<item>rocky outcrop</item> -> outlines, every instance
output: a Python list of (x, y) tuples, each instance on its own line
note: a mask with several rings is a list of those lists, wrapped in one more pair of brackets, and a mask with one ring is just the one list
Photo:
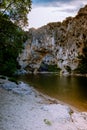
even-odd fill
[(84, 57), (85, 56), (84, 49), (87, 45), (87, 4), (85, 7), (80, 9), (78, 13), (75, 18), (69, 17), (61, 23), (61, 22), (54, 23), (50, 23), (38, 29), (33, 29), (35, 28), (30, 29), (28, 33), (29, 38), (24, 45), (24, 49), (22, 53), (19, 55), (18, 60), (19, 63), (21, 67), (21, 69), (24, 69), (28, 71), (32, 71), (32, 72), (36, 73), (40, 67), (42, 62), (52, 65), (55, 64), (62, 70), (61, 72), (66, 74), (67, 73), (73, 72), (78, 66), (80, 62), (80, 61), (79, 57), (82, 56)]

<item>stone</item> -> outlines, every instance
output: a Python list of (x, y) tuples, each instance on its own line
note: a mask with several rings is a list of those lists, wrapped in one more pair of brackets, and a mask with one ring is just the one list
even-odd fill
[(12, 91), (14, 93), (22, 95), (30, 95), (32, 92), (32, 88), (28, 85), (23, 82), (19, 82), (19, 84), (17, 84), (8, 80), (3, 80), (3, 81), (0, 85), (0, 87), (6, 89), (8, 91)]
[(79, 10), (78, 14), (74, 17), (73, 18), (71, 17), (66, 18), (63, 22), (50, 23), (42, 27), (37, 29), (31, 28), (28, 33), (29, 38), (24, 45), (24, 49), (21, 54), (20, 53), (18, 59), (19, 65), (22, 67), (20, 68), (30, 72), (37, 73), (39, 69), (42, 62), (52, 65), (53, 64), (55, 64), (62, 70), (63, 74), (67, 74), (73, 72), (78, 66), (80, 62), (79, 56), (84, 56), (84, 54), (83, 50), (86, 45), (87, 37), (87, 4), (85, 7)]

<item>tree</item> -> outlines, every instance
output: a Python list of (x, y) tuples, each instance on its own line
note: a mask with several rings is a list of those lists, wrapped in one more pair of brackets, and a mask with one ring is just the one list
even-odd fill
[(6, 75), (10, 76), (14, 74), (14, 73), (18, 68), (19, 67), (17, 61), (18, 54), (22, 51), (23, 47), (23, 43), (26, 41), (27, 37), (26, 32), (25, 32), (20, 28), (11, 22), (7, 16), (5, 15), (2, 16), (2, 14), (0, 14), (0, 74), (2, 75)]
[(29, 12), (31, 8), (31, 0), (0, 0), (0, 74), (5, 75), (6, 75), (10, 76), (14, 74), (14, 73), (18, 68), (19, 67), (17, 62), (17, 58), (19, 54), (23, 47), (23, 43), (26, 41), (27, 37), (26, 32), (25, 32), (19, 27), (24, 27), (28, 22), (27, 15)]
[(23, 27), (28, 24), (27, 14), (28, 14), (31, 9), (31, 5), (32, 1), (30, 0), (0, 0), (0, 11), (2, 15), (5, 15), (6, 14), (10, 19), (12, 21), (17, 25), (21, 27)]

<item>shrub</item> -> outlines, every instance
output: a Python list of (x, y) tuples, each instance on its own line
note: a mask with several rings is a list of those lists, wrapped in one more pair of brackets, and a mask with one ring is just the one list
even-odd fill
[(58, 65), (50, 65), (43, 63), (42, 63), (39, 69), (39, 71), (43, 71), (52, 72), (59, 72), (60, 70), (61, 69), (56, 66)]
[(48, 71), (51, 72), (56, 72), (60, 71), (60, 68), (57, 67), (57, 65), (48, 65)]
[(76, 73), (87, 74), (87, 57), (85, 57), (81, 55), (80, 57), (79, 55), (80, 62), (77, 69), (75, 71)]

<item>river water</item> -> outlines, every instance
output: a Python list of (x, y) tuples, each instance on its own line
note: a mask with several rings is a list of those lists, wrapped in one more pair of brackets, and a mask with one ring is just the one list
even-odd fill
[(36, 89), (45, 94), (55, 98), (59, 100), (69, 104), (73, 106), (82, 111), (87, 111), (87, 77), (75, 76), (60, 76), (57, 74), (37, 74), (35, 75), (31, 74), (27, 74), (29, 75), (20, 76), (19, 79), (27, 83), (28, 83), (36, 88)]

